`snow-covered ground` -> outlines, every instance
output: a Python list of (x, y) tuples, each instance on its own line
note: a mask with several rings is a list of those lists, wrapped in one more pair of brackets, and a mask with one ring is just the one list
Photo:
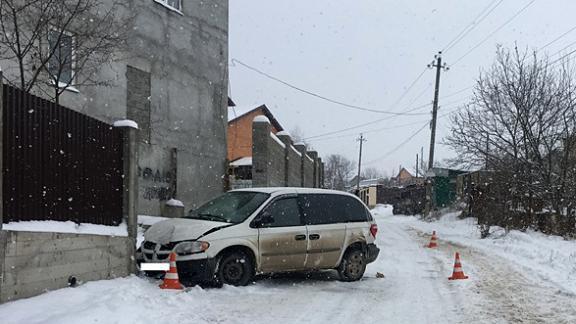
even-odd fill
[[(63, 289), (32, 298), (0, 305), (0, 323), (15, 323), (298, 323), (561, 323), (576, 323), (576, 242), (534, 233), (512, 232), (505, 236), (499, 230), (494, 233), (493, 238), (481, 240), (471, 220), (457, 220), (454, 214), (449, 214), (437, 222), (429, 223), (419, 221), (415, 217), (393, 216), (390, 208), (381, 206), (373, 210), (380, 228), (377, 240), (381, 253), (377, 261), (369, 265), (364, 279), (360, 282), (346, 283), (337, 281), (334, 272), (322, 272), (309, 275), (297, 274), (261, 279), (248, 287), (213, 289), (193, 288), (179, 292), (159, 290), (157, 281), (134, 276), (120, 279), (87, 283), (79, 287)], [(461, 253), (464, 272), (471, 277), (467, 280), (447, 281), (452, 272), (455, 250)], [(433, 229), (439, 234), (439, 249), (424, 248)], [(386, 278), (376, 279), (376, 272), (382, 272)]]

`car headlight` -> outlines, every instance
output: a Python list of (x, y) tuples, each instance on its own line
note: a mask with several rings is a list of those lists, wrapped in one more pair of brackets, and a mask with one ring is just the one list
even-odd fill
[(175, 252), (179, 255), (188, 255), (192, 254), (201, 253), (205, 251), (209, 248), (210, 244), (208, 242), (202, 241), (189, 241), (185, 242), (182, 242), (176, 245), (174, 249)]

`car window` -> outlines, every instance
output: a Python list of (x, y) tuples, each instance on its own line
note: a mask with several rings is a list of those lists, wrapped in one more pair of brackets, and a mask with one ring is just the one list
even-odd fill
[(277, 227), (298, 226), (302, 225), (301, 219), (301, 215), (299, 209), (298, 202), (296, 198), (286, 198), (275, 201), (266, 210), (270, 212), (274, 219), (274, 222), (265, 226), (266, 227)]
[(337, 223), (343, 223), (347, 222), (345, 210), (345, 201), (341, 198), (346, 198), (340, 195), (328, 194), (304, 194), (300, 196), (300, 204), (306, 225), (326, 224)]
[(228, 192), (208, 202), (195, 210), (191, 210), (186, 218), (199, 219), (232, 223), (241, 223), (249, 216), (263, 203), (269, 198), (269, 194), (254, 192), (249, 192), (239, 191), (237, 192)]
[(368, 211), (362, 203), (355, 199), (351, 197), (342, 197), (345, 202), (345, 208), (346, 218), (351, 222), (365, 222), (371, 219)]

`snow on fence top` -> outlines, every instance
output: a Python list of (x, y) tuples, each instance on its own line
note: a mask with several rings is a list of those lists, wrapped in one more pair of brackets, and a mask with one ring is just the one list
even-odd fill
[(137, 123), (135, 121), (127, 119), (123, 120), (119, 120), (114, 122), (113, 125), (115, 127), (129, 127), (137, 129), (139, 128)]
[(277, 136), (272, 133), (270, 133), (270, 137), (273, 139), (280, 145), (284, 148), (287, 146), (277, 137)]
[(231, 166), (251, 166), (252, 164), (252, 157), (244, 157), (230, 163)]
[(257, 116), (253, 119), (254, 124), (255, 123), (259, 123), (263, 122), (268, 123), (270, 124), (270, 120), (265, 116), (261, 115)]
[(167, 207), (168, 206), (175, 207), (184, 207), (184, 205), (180, 200), (172, 199), (171, 199), (166, 202)]
[(18, 222), (10, 222), (3, 225), (2, 230), (22, 232), (44, 232), (61, 233), (84, 234), (111, 236), (120, 236), (125, 237), (128, 235), (127, 231), (127, 227), (125, 223), (115, 226), (100, 225), (85, 223), (77, 224), (71, 221), (62, 222), (60, 221), (22, 221)]
[(295, 154), (298, 154), (301, 158), (302, 154), (293, 146), (290, 146), (293, 151), (297, 153)]
[(281, 131), (275, 134), (278, 136), (291, 136), (289, 132), (285, 131)]

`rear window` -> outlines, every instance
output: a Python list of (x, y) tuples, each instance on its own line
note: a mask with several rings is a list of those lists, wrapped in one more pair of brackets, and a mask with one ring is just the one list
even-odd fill
[(342, 195), (330, 194), (304, 194), (299, 196), (299, 201), (305, 221), (307, 225), (322, 224), (371, 221), (372, 217), (366, 207), (359, 201), (352, 197)]
[(299, 201), (305, 221), (307, 225), (338, 223), (344, 223), (348, 221), (345, 210), (345, 201), (341, 198), (346, 198), (340, 195), (328, 194), (304, 194), (299, 196)]
[(372, 220), (372, 218), (369, 212), (363, 204), (357, 200), (351, 197), (342, 197), (344, 200), (346, 218), (347, 218), (349, 222), (364, 222)]

